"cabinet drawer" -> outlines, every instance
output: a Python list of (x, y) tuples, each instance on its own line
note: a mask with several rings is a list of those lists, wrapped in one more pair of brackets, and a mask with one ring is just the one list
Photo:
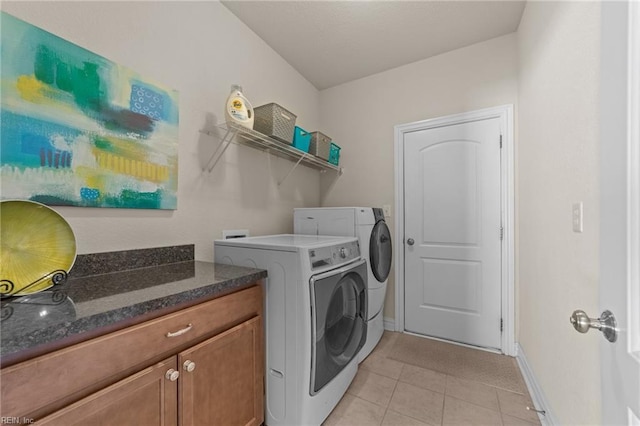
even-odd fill
[(234, 293), (161, 317), (20, 363), (0, 370), (2, 409), (1, 416), (38, 418), (106, 386), (179, 350), (213, 335), (221, 332), (262, 312), (261, 286), (254, 286), (247, 289)]

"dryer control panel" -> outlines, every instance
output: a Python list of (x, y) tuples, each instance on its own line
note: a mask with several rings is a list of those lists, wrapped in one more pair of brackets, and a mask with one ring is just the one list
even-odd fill
[(358, 241), (354, 241), (352, 242), (333, 246), (321, 247), (313, 249), (309, 249), (309, 258), (312, 270), (322, 269), (331, 266), (335, 267), (352, 261), (360, 257), (360, 250)]

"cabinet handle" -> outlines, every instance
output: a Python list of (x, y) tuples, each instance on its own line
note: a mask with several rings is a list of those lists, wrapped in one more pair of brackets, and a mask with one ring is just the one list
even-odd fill
[(185, 371), (190, 372), (194, 371), (196, 367), (196, 363), (190, 360), (186, 360), (183, 364), (183, 367)]
[(175, 332), (168, 332), (166, 335), (166, 337), (176, 337), (186, 333), (192, 329), (193, 326), (190, 322), (186, 327), (182, 329)]
[(179, 378), (180, 374), (179, 371), (177, 371), (173, 369), (170, 369), (166, 372), (165, 377), (165, 378), (173, 382), (174, 381), (175, 381)]

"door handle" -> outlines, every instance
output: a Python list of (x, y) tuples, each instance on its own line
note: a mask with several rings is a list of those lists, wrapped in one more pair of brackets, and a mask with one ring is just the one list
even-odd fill
[(577, 332), (586, 333), (592, 328), (599, 330), (603, 333), (605, 339), (612, 343), (617, 340), (617, 323), (613, 314), (609, 310), (605, 310), (601, 315), (600, 318), (589, 318), (585, 312), (581, 310), (575, 310), (569, 320)]
[(414, 239), (410, 238), (407, 239), (407, 244), (411, 246), (413, 246), (415, 242)]

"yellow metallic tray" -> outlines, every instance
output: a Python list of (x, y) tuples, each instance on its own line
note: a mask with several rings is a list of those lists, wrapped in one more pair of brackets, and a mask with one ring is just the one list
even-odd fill
[(49, 288), (64, 281), (76, 258), (76, 240), (72, 229), (65, 219), (54, 210), (38, 202), (19, 200), (0, 201), (0, 296), (19, 296), (38, 292)]

